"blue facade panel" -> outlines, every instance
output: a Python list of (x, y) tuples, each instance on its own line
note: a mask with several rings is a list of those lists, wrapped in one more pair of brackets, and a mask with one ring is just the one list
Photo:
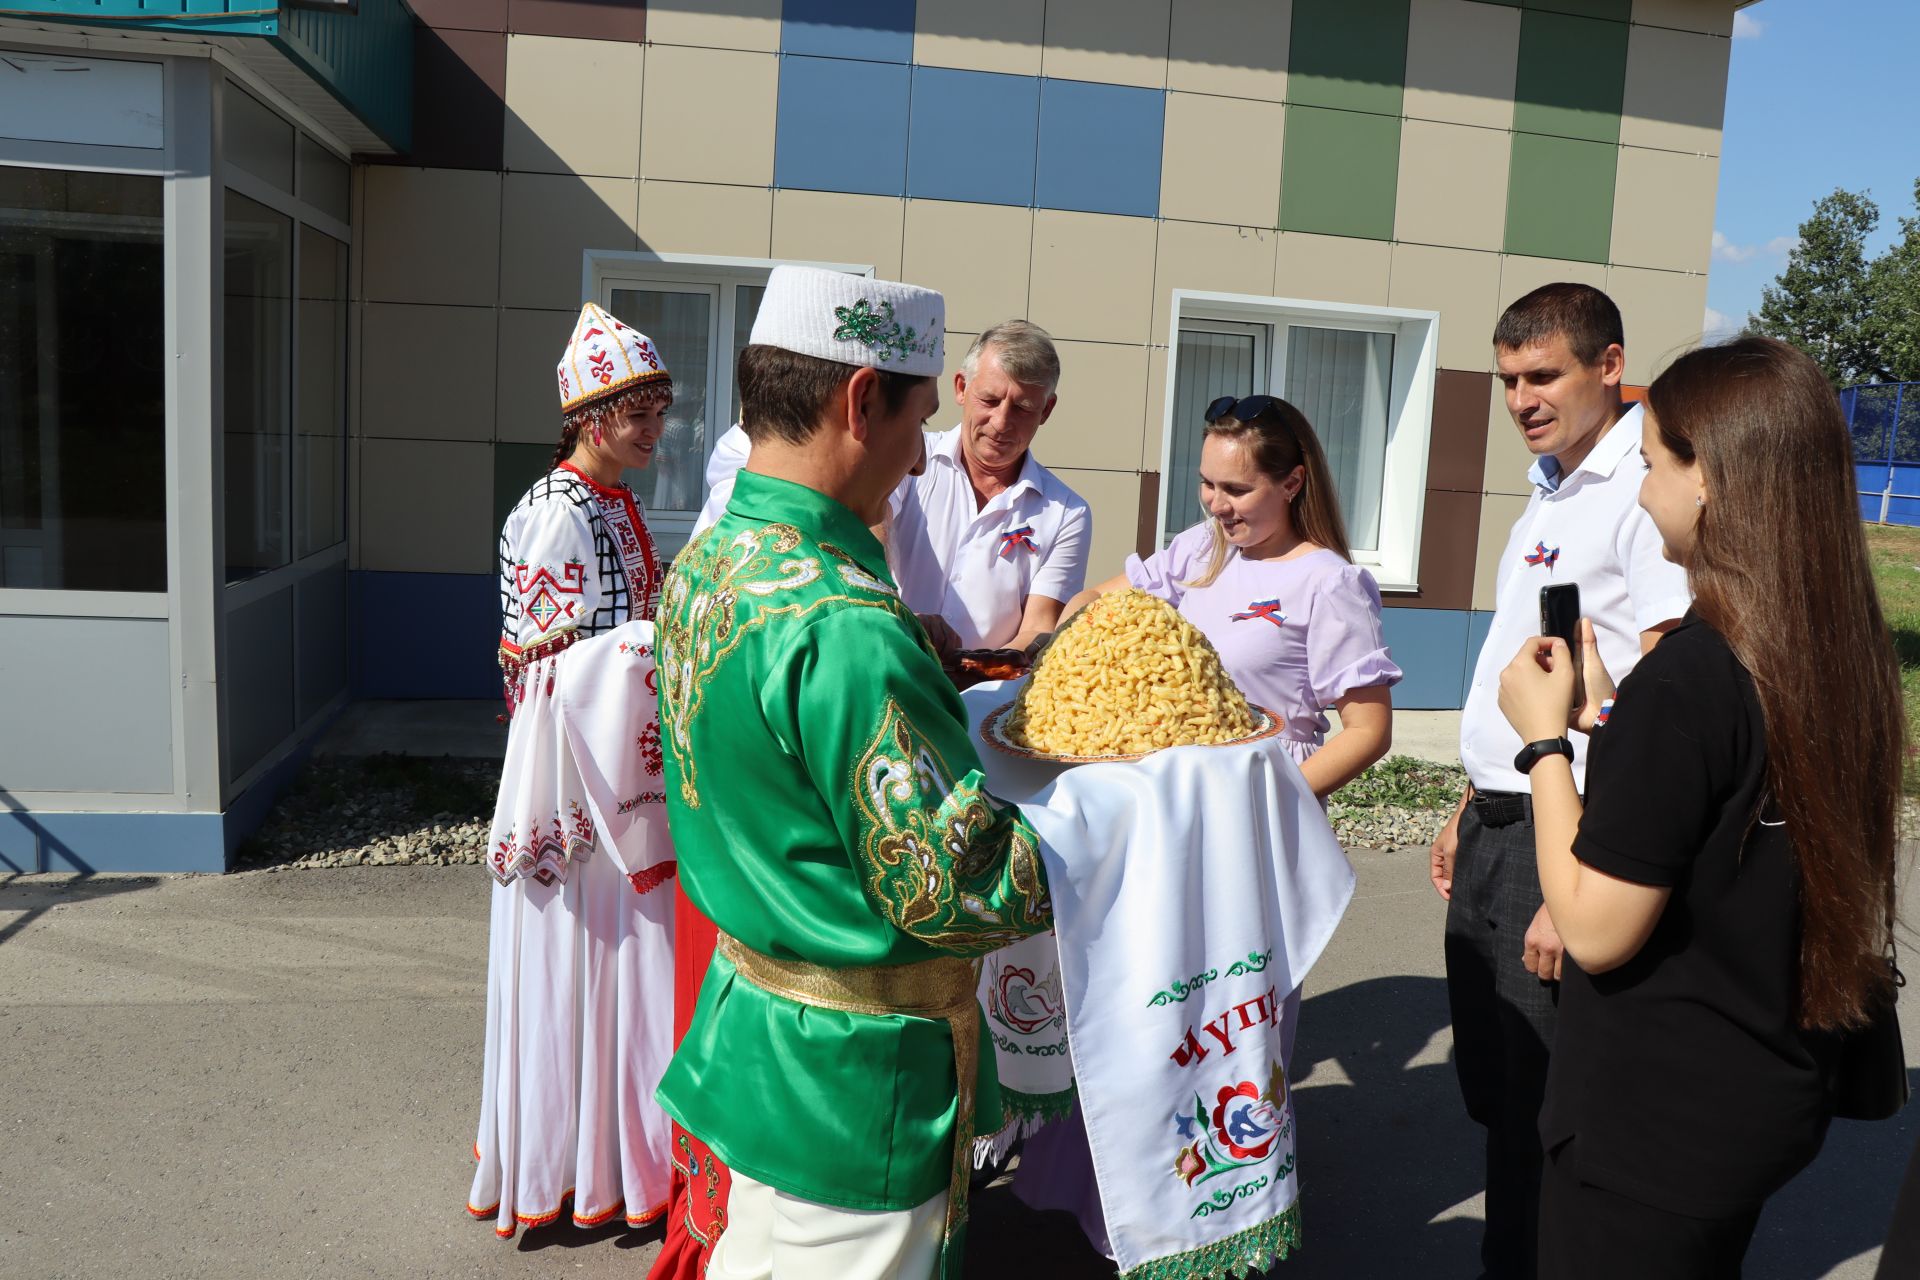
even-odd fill
[(1468, 611), (1391, 608), (1382, 611), (1383, 630), (1392, 657), (1406, 675), (1392, 693), (1395, 709), (1414, 710), (1457, 709), (1463, 704), (1467, 674), (1477, 649), (1469, 649), (1472, 615)]
[(1039, 79), (1032, 77), (928, 67), (913, 68), (907, 194), (914, 197), (999, 204), (1026, 207), (1033, 205), (1039, 121)]
[(1053, 79), (1042, 80), (1036, 204), (1043, 208), (1148, 217), (1158, 216), (1166, 94), (1161, 90)]
[(905, 64), (912, 60), (917, 10), (916, 0), (787, 0), (782, 9), (781, 52)]
[(898, 196), (905, 195), (911, 80), (911, 68), (905, 64), (803, 56), (783, 56), (780, 60), (775, 171), (775, 186), (860, 194)]
[(352, 572), (352, 687), (355, 698), (491, 698), (501, 696), (501, 677), (497, 662), (500, 615), (498, 581), (493, 575), (377, 572), (361, 570)]
[(220, 814), (20, 812), (0, 812), (0, 873), (32, 873), (223, 872), (228, 864), (224, 817)]

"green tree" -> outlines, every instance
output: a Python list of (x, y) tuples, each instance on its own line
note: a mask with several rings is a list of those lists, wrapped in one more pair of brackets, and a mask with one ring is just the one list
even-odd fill
[(1884, 375), (1888, 380), (1906, 382), (1920, 381), (1920, 179), (1915, 182), (1916, 214), (1900, 219), (1901, 237), (1869, 267), (1869, 289), (1874, 306), (1870, 329)]
[(1777, 281), (1765, 289), (1759, 313), (1749, 316), (1748, 331), (1788, 341), (1814, 357), (1837, 387), (1884, 377), (1874, 334), (1872, 280), (1864, 242), (1879, 222), (1879, 209), (1867, 194), (1838, 190), (1816, 202), (1812, 216), (1799, 227), (1799, 239)]

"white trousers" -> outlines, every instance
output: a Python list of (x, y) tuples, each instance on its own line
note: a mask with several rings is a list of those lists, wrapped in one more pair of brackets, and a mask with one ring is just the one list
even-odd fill
[(728, 1205), (728, 1223), (709, 1264), (708, 1280), (931, 1280), (938, 1268), (948, 1197), (946, 1192), (905, 1211), (859, 1211), (821, 1204), (779, 1191), (733, 1170)]

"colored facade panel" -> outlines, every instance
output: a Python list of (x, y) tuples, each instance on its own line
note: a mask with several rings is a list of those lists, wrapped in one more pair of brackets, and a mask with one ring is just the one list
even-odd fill
[(1531, 10), (1523, 15), (1513, 127), (1518, 131), (1613, 144), (1619, 142), (1630, 29), (1627, 24)]
[(1461, 706), (1473, 655), (1467, 650), (1471, 614), (1461, 609), (1388, 608), (1383, 611), (1383, 634), (1394, 660), (1405, 672), (1403, 681), (1392, 690), (1396, 710), (1452, 709)]
[(1504, 249), (1511, 254), (1601, 263), (1608, 261), (1612, 231), (1617, 149), (1604, 143), (1517, 133), (1513, 135)]
[(1041, 83), (1038, 78), (916, 66), (912, 78), (912, 104), (908, 153), (907, 194), (914, 197), (1021, 206), (1033, 205), (1035, 190), (1035, 162), (1038, 143)]
[(1165, 114), (1164, 92), (1127, 86), (1047, 79), (1041, 83), (1037, 204), (1050, 209), (1151, 217), (1157, 216)]
[(501, 680), (496, 658), (501, 609), (496, 574), (393, 573), (356, 571), (350, 575), (353, 614), (352, 689), (355, 698), (484, 698), (501, 696)]
[(418, 89), (409, 162), (420, 166), (498, 171), (503, 167), (508, 41), (504, 32), (428, 27), (416, 34), (413, 71)]
[(1386, 241), (1393, 239), (1402, 122), (1398, 117), (1288, 105), (1284, 147), (1285, 163), (1281, 187), (1281, 226), (1283, 230)]
[(1296, 104), (1391, 115), (1401, 112), (1406, 71), (1410, 0), (1295, 0), (1289, 55), (1288, 101)]
[(774, 185), (875, 195), (905, 194), (911, 74), (907, 64), (784, 55), (780, 60)]
[(785, 0), (781, 32), (780, 52), (906, 64), (913, 59), (916, 13), (915, 0)]
[[(1622, 22), (1628, 21), (1632, 15), (1633, 0), (1524, 0), (1524, 7), (1528, 9)], [(1493, 0), (1503, 4), (1506, 0)]]

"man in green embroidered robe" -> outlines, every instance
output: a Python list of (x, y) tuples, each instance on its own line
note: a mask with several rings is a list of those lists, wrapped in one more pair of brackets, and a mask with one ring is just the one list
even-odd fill
[(1034, 832), (1018, 811), (988, 796), (964, 711), (918, 622), (899, 600), (873, 526), (898, 482), (921, 464), (923, 423), (937, 410), (944, 300), (932, 291), (809, 268), (776, 268), (739, 367), (744, 421), (754, 449), (722, 519), (677, 558), (665, 590), (658, 631), (669, 812), (684, 890), (722, 934), (690, 1028), (658, 1091), (665, 1109), (722, 1157), (733, 1175), (728, 1225), (712, 1260), (711, 1277), (922, 1277), (957, 1270), (971, 1134), (997, 1127), (999, 1105), (991, 1054), (981, 1054), (972, 958), (1048, 928), (1052, 918)]

